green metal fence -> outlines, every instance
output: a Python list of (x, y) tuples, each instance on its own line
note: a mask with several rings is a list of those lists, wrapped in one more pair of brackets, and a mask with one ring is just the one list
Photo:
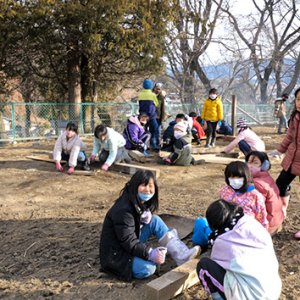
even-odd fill
[[(139, 109), (138, 103), (129, 103), (91, 103), (71, 104), (65, 103), (61, 104), (53, 103), (4, 103), (0, 104), (0, 141), (10, 141), (25, 140), (42, 139), (56, 137), (65, 129), (66, 125), (69, 121), (77, 122), (79, 126), (79, 131), (81, 135), (92, 134), (96, 125), (103, 123), (117, 130), (118, 132), (122, 132), (129, 116), (137, 114)], [(270, 104), (262, 105), (242, 105), (238, 106), (247, 113), (262, 123), (275, 123), (276, 121), (273, 116), (274, 107)], [(188, 113), (192, 111), (199, 113), (201, 112), (201, 105), (196, 106), (191, 104), (176, 104), (168, 102), (166, 108), (171, 117), (166, 121), (166, 125), (172, 119), (174, 119), (177, 113)], [(230, 124), (231, 118), (231, 104), (224, 102), (224, 117)], [(239, 110), (237, 110), (237, 118), (242, 116), (251, 124), (255, 123), (253, 119)]]

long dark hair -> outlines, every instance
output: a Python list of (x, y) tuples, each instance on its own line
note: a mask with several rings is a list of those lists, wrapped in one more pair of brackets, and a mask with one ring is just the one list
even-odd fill
[(155, 192), (154, 195), (149, 201), (145, 202), (145, 206), (152, 212), (158, 209), (159, 206), (158, 201), (158, 187), (157, 182), (154, 175), (152, 171), (146, 170), (138, 170), (125, 185), (123, 189), (121, 190), (120, 195), (121, 198), (126, 197), (132, 201), (136, 204), (139, 203), (138, 198), (138, 188), (141, 184), (146, 186), (149, 182), (151, 178), (153, 179), (155, 188)]
[[(290, 117), (290, 120), (292, 120), (295, 116), (297, 112), (296, 105), (296, 101), (295, 99), (294, 101), (294, 107)], [(294, 94), (295, 98), (296, 100), (297, 95), (300, 91), (300, 88), (299, 88), (297, 89), (296, 90)]]
[(244, 193), (246, 192), (249, 185), (252, 181), (252, 179), (250, 171), (246, 163), (241, 161), (233, 161), (227, 165), (224, 172), (226, 184), (230, 186), (229, 181), (229, 177), (242, 177), (244, 178), (244, 182), (243, 186), (239, 189), (239, 192)]
[(210, 204), (206, 211), (206, 217), (209, 225), (212, 230), (221, 230), (226, 227), (230, 226), (232, 219), (239, 213), (242, 217), (243, 213), (243, 208), (239, 206), (235, 205), (230, 202), (226, 201), (222, 199), (219, 199)]

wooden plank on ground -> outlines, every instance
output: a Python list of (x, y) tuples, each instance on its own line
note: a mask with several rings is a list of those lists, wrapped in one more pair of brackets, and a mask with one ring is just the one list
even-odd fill
[(200, 159), (204, 159), (205, 161), (205, 163), (225, 164), (226, 165), (233, 161), (238, 161), (236, 160), (244, 161), (244, 159), (237, 158), (223, 157), (219, 157), (215, 155), (217, 154), (202, 154), (200, 155), (193, 155), (196, 160)]
[(158, 169), (147, 167), (130, 164), (122, 163), (114, 163), (110, 168), (111, 170), (128, 174), (133, 175), (136, 171), (141, 170), (148, 170), (153, 172), (156, 178), (159, 178), (160, 174), (160, 170)]
[(189, 261), (154, 280), (150, 282), (146, 285), (146, 300), (165, 300), (170, 299), (181, 293), (185, 290), (199, 283), (199, 281), (196, 270), (196, 267), (199, 260), (197, 259), (193, 259)]
[[(50, 158), (46, 156), (26, 156), (26, 158), (34, 160), (48, 162), (53, 163), (57, 162), (55, 160)], [(60, 164), (63, 164), (67, 162), (64, 160), (59, 161), (62, 163)]]
[(180, 238), (181, 239), (183, 239), (193, 232), (194, 222), (195, 220), (191, 218), (184, 217), (176, 215), (168, 214), (159, 214), (159, 215), (169, 228), (176, 228), (177, 231)]
[(144, 163), (147, 161), (147, 157), (143, 155), (140, 151), (136, 150), (128, 150), (128, 153), (130, 157), (139, 162)]
[(231, 152), (233, 153), (219, 153), (215, 155), (218, 157), (224, 157), (235, 158), (239, 158), (239, 156), (240, 154), (236, 152)]

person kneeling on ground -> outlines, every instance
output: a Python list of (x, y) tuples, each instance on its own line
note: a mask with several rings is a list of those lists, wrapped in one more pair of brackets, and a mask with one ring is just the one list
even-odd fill
[(138, 116), (131, 116), (128, 120), (126, 128), (124, 129), (123, 136), (124, 137), (126, 141), (125, 148), (128, 150), (138, 150), (144, 154), (145, 156), (149, 156), (148, 152), (147, 151), (149, 145), (150, 137), (151, 137), (150, 133), (146, 133), (144, 126), (146, 125), (149, 120), (149, 118), (147, 114), (146, 113), (142, 113)]
[(67, 172), (70, 176), (74, 171), (78, 161), (84, 170), (90, 170), (88, 162), (84, 149), (86, 149), (86, 145), (83, 143), (78, 134), (78, 125), (72, 122), (69, 122), (66, 127), (66, 130), (60, 135), (55, 144), (53, 154), (53, 158), (56, 162), (55, 167), (57, 171), (61, 172), (65, 171), (61, 165), (61, 160), (65, 160), (69, 162), (68, 163), (69, 168)]
[(250, 216), (246, 215), (241, 207), (220, 199), (214, 202), (207, 208), (206, 215), (207, 220), (212, 232), (209, 237), (209, 242), (212, 247), (210, 258), (206, 257), (201, 258), (197, 266), (197, 273), (201, 283), (205, 289), (212, 297), (212, 299), (267, 299), (274, 300), (279, 298), (281, 291), (282, 284), (279, 274), (279, 264), (273, 246), (271, 237), (267, 231), (263, 229), (260, 223)]
[(101, 169), (107, 171), (112, 164), (116, 162), (124, 161), (130, 164), (131, 160), (124, 146), (126, 142), (124, 138), (121, 134), (117, 132), (113, 129), (106, 126), (102, 124), (97, 126), (96, 127), (94, 133), (94, 144), (92, 154), (90, 158), (90, 162), (94, 162), (97, 155), (99, 154), (99, 160), (102, 164)]
[[(155, 272), (157, 265), (164, 264), (167, 252), (174, 260), (178, 266), (197, 256), (199, 252), (199, 246), (190, 249), (182, 242), (178, 236), (176, 229), (170, 230), (160, 217), (154, 214), (159, 205), (158, 192), (158, 187), (153, 173), (148, 170), (141, 170), (136, 172), (126, 184), (122, 191), (120, 196), (106, 214), (102, 229), (100, 241), (100, 261), (103, 271), (110, 272), (128, 281), (134, 278), (140, 279), (149, 277)], [(155, 236), (160, 244), (159, 247), (153, 248), (145, 243), (151, 236)]]
[(187, 133), (188, 125), (186, 121), (181, 121), (174, 126), (174, 136), (175, 140), (173, 146), (173, 152), (167, 157), (163, 159), (164, 164), (171, 165), (176, 165), (187, 166), (193, 164), (200, 164), (204, 163), (204, 160), (200, 160), (196, 161), (192, 156), (192, 148), (190, 135)]
[(246, 121), (242, 118), (241, 118), (237, 120), (237, 126), (239, 129), (238, 133), (235, 139), (229, 144), (224, 148), (223, 152), (228, 153), (229, 153), (238, 145), (239, 148), (243, 153), (246, 156), (249, 152), (254, 151), (265, 151), (265, 145), (263, 141), (257, 136), (255, 132), (251, 130), (251, 128), (247, 126)]
[(205, 133), (202, 127), (198, 121), (197, 120), (197, 114), (194, 112), (190, 112), (189, 115), (189, 117), (191, 117), (193, 121), (192, 128), (191, 132), (194, 139), (197, 144), (197, 145), (201, 145), (201, 137), (202, 139), (205, 135)]

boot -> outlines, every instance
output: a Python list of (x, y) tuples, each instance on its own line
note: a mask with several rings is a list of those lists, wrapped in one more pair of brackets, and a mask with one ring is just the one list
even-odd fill
[(290, 195), (282, 197), (281, 196), (282, 204), (283, 204), (282, 208), (284, 216), (284, 218), (286, 218), (287, 212), (287, 208), (289, 203)]
[(200, 252), (200, 247), (196, 246), (190, 249), (186, 246), (186, 244), (182, 242), (178, 236), (177, 230), (175, 229), (171, 229), (173, 230), (167, 232), (159, 241), (160, 245), (167, 247), (168, 252), (175, 261), (177, 265), (178, 266), (196, 257)]
[(211, 147), (215, 147), (216, 137), (212, 138), (210, 145)]

